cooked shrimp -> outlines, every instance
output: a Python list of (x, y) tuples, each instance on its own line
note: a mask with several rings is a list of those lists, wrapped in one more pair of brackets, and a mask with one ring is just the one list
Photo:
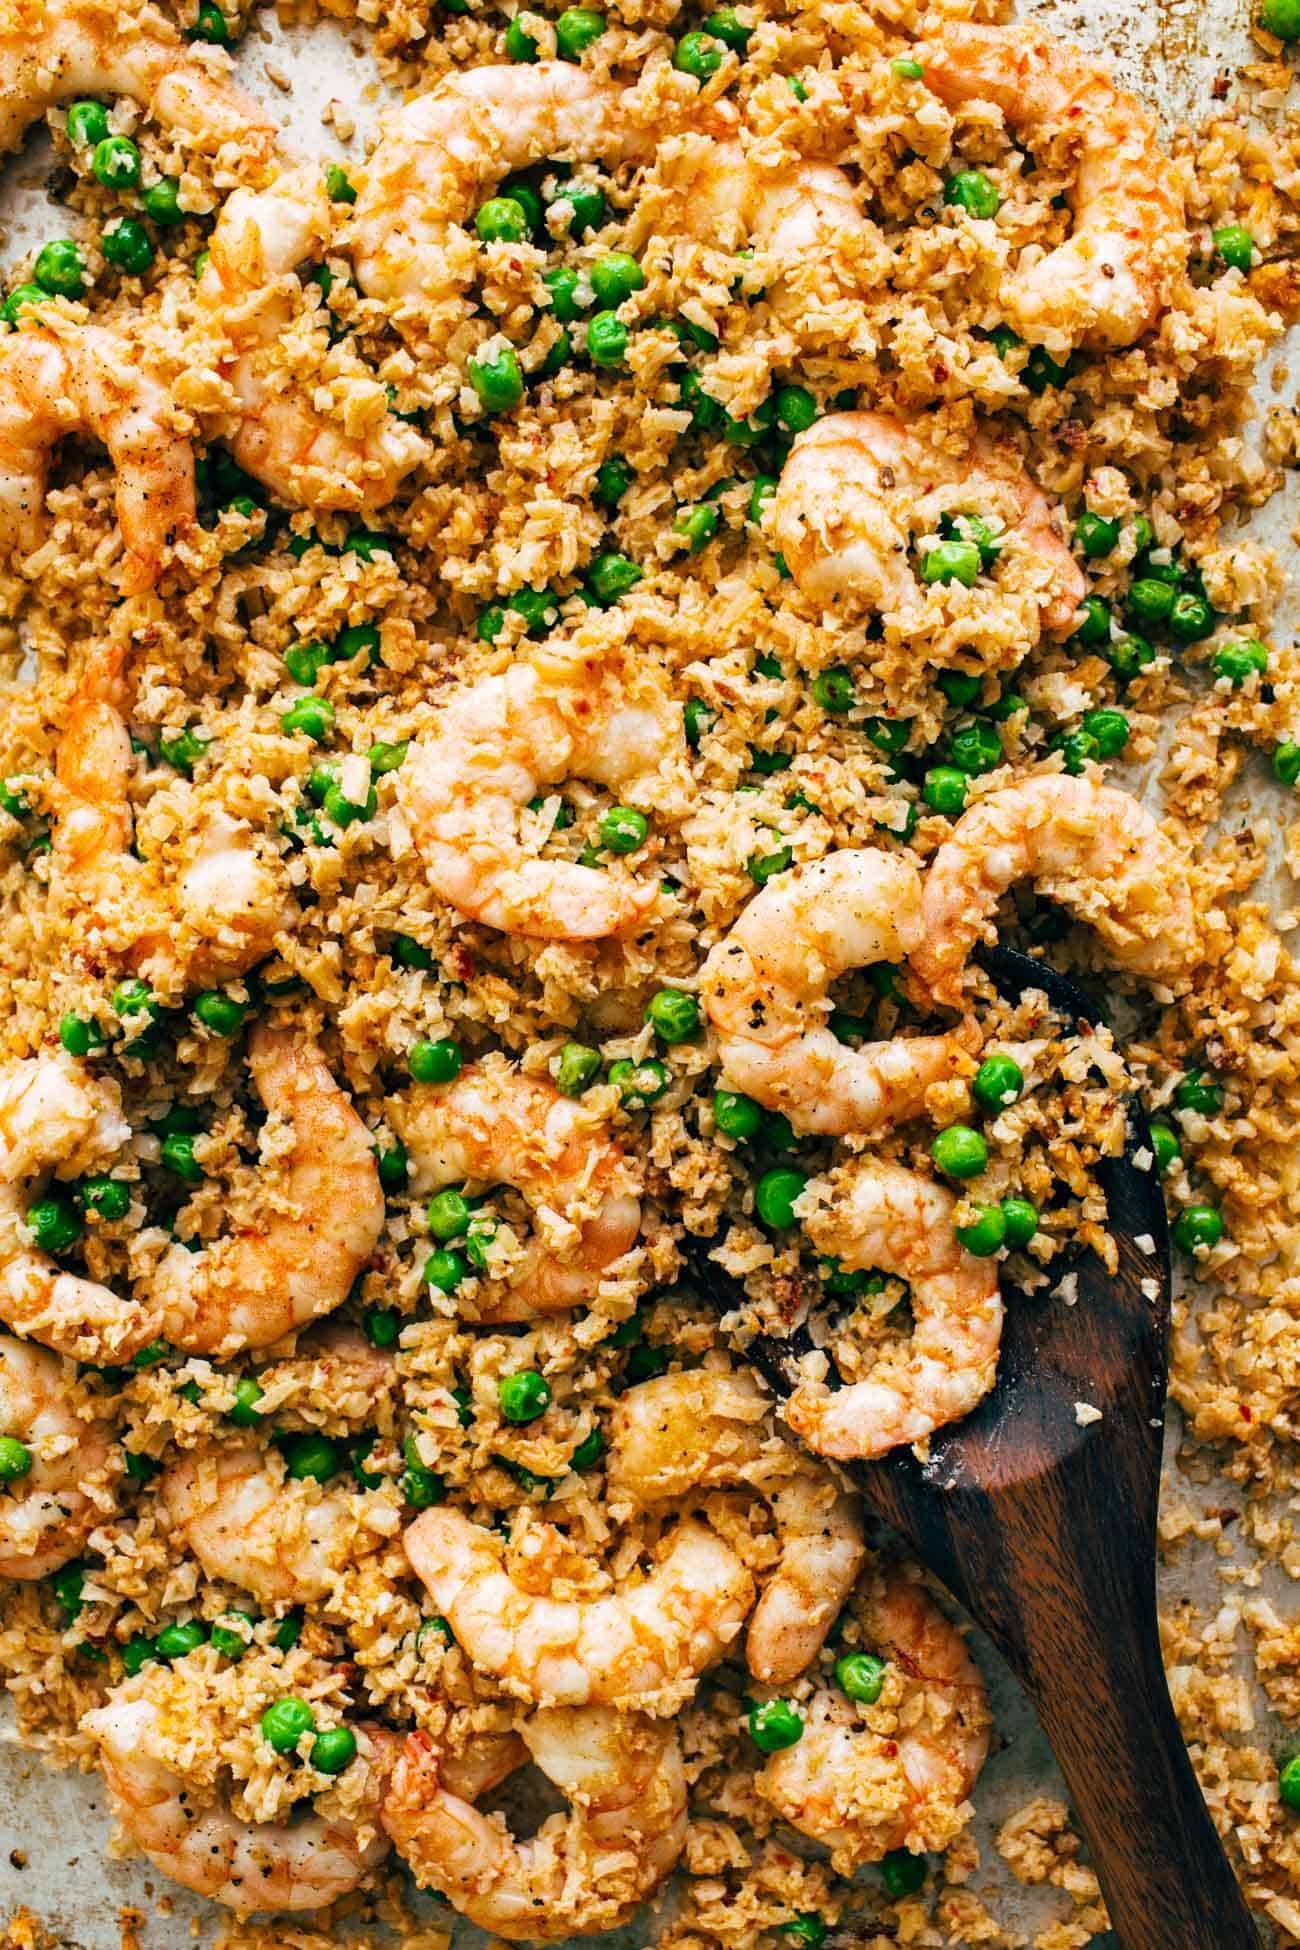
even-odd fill
[(471, 1662), (498, 1677), (510, 1692), (530, 1702), (581, 1706), (596, 1704), (663, 1706), (689, 1697), (700, 1674), (722, 1657), (740, 1630), (753, 1601), (753, 1582), (736, 1553), (705, 1525), (688, 1519), (677, 1526), (653, 1569), (641, 1583), (592, 1601), (577, 1602), (530, 1595), (511, 1581), (496, 1537), (451, 1508), (429, 1509), (407, 1529), (404, 1541), (408, 1559)]
[(275, 132), (263, 106), (231, 81), (226, 57), (188, 47), (165, 17), (149, 5), (114, 5), (108, 0), (22, 0), (8, 8), (0, 41), (0, 151), (16, 148), (28, 127), (55, 105), (78, 96), (127, 96), (167, 127), (182, 131), (195, 145), (210, 149), (232, 141), (238, 143), (243, 160), (268, 152)]
[(387, 116), (366, 170), (347, 235), (360, 285), (367, 294), (397, 306), (395, 323), (427, 327), (429, 309), (465, 281), (449, 248), (449, 226), (466, 223), (489, 184), (541, 160), (620, 163), (653, 153), (656, 132), (635, 114), (635, 93), (562, 60), (486, 67), (452, 75)]
[(579, 1103), (562, 1095), (548, 1079), (528, 1077), (491, 1058), (464, 1071), (450, 1088), (416, 1087), (388, 1105), (388, 1119), (407, 1147), (412, 1168), (411, 1189), (419, 1195), (469, 1180), (486, 1186), (505, 1182), (520, 1191), (541, 1221), (562, 1226), (557, 1242), (534, 1236), (520, 1259), (512, 1263), (503, 1295), (485, 1300), (480, 1316), (497, 1322), (522, 1320), (589, 1304), (610, 1267), (635, 1245), (642, 1212), (621, 1147), (592, 1125)]
[(680, 709), (669, 700), (661, 674), (625, 645), (583, 649), (578, 645), (538, 648), (503, 672), (454, 692), (433, 733), (417, 741), (397, 776), (398, 797), (434, 892), (469, 918), (506, 932), (542, 939), (589, 940), (632, 930), (645, 920), (658, 898), (658, 880), (635, 881), (614, 871), (529, 854), (519, 828), (524, 808), (547, 787), (576, 775), (617, 790), (625, 803), (662, 804), (661, 777), (683, 748)]
[(0, 1578), (31, 1580), (45, 1577), (78, 1554), (101, 1512), (83, 1485), (102, 1468), (110, 1455), (107, 1424), (79, 1417), (74, 1407), (75, 1375), (54, 1354), (0, 1334), (0, 1435), (20, 1442), (30, 1458), (25, 1472), (8, 1480), (0, 1494)]
[(395, 1527), (397, 1519), (382, 1502), (343, 1488), (323, 1490), (317, 1484), (288, 1479), (273, 1452), (245, 1447), (189, 1457), (169, 1469), (159, 1481), (159, 1494), (175, 1534), (190, 1549), (210, 1578), (238, 1585), (270, 1607), (316, 1603), (327, 1596), (352, 1558), (380, 1540), (386, 1527)]
[(260, 851), (250, 829), (218, 807), (208, 813), (173, 888), (162, 871), (133, 854), (129, 786), (134, 764), (126, 720), (127, 694), (125, 667), (131, 641), (125, 633), (89, 660), (71, 706), (58, 751), (54, 870), (83, 931), (89, 925), (101, 953), (122, 959), (166, 995), (191, 987), (214, 986), (239, 974), (271, 952), (276, 935), (295, 913), (282, 884), (278, 856)]
[(1060, 529), (1060, 517), (1027, 475), (1017, 453), (983, 436), (962, 456), (935, 449), (918, 427), (878, 413), (849, 412), (827, 415), (796, 438), (773, 500), (772, 537), (802, 590), (815, 600), (831, 603), (850, 598), (884, 611), (912, 611), (923, 602), (921, 587), (907, 560), (912, 535), (932, 532), (942, 515), (978, 514), (995, 518), (1032, 573), (1043, 629), (1054, 635), (1070, 631), (1087, 584)]
[[(831, 165), (807, 161), (770, 167), (722, 131), (714, 140), (696, 143), (680, 182), (682, 226), (700, 242), (737, 248), (751, 247), (763, 255), (769, 274), (767, 294), (778, 309), (801, 305), (800, 284), (809, 271), (820, 274), (847, 255), (851, 283), (853, 253), (874, 231), (862, 207), (862, 198), (847, 173)], [(709, 113), (714, 121), (723, 113), (719, 104)], [(806, 307), (800, 318), (806, 324)]]
[(818, 1253), (834, 1257), (848, 1270), (881, 1270), (909, 1281), (915, 1327), (899, 1359), (882, 1361), (873, 1375), (832, 1392), (822, 1381), (804, 1381), (783, 1411), (794, 1432), (819, 1453), (839, 1460), (876, 1457), (903, 1443), (915, 1443), (969, 1412), (994, 1385), (1003, 1316), (995, 1262), (970, 1255), (959, 1242), (953, 1220), (957, 1202), (947, 1191), (902, 1166), (864, 1157), (843, 1167), (821, 1183), (822, 1201), (806, 1220), (806, 1233)]
[(447, 1782), (441, 1757), (427, 1734), (411, 1733), (398, 1760), (382, 1810), (383, 1824), (420, 1886), (435, 1889), (476, 1925), (509, 1940), (550, 1940), (605, 1931), (620, 1926), (672, 1870), (685, 1841), (687, 1786), (677, 1734), (671, 1724), (601, 1706), (540, 1710), (521, 1724), (521, 1737), (537, 1766), (572, 1804), (569, 1812), (551, 1815), (527, 1842), (516, 1842), (500, 1816), (486, 1817)]
[(898, 1848), (920, 1853), (947, 1848), (971, 1818), (968, 1797), (986, 1759), (991, 1720), (983, 1681), (961, 1636), (920, 1588), (896, 1568), (874, 1573), (861, 1606), (864, 1644), (889, 1662), (880, 1702), (870, 1707), (854, 1706), (838, 1688), (820, 1690), (805, 1710), (805, 1728), (797, 1744), (771, 1757), (756, 1779), (759, 1793), (802, 1833), (831, 1848), (832, 1867), (844, 1876)]
[(611, 1423), (607, 1481), (613, 1501), (625, 1498), (640, 1506), (732, 1484), (751, 1484), (770, 1499), (781, 1545), (781, 1558), (766, 1584), (749, 1626), (746, 1655), (752, 1673), (767, 1684), (785, 1684), (811, 1665), (854, 1584), (866, 1554), (859, 1500), (841, 1492), (830, 1471), (795, 1455), (788, 1443), (773, 1435), (769, 1421), (772, 1402), (749, 1371), (696, 1370), (662, 1375), (629, 1389), (616, 1404)]
[(121, 589), (129, 594), (146, 590), (158, 579), (169, 547), (193, 526), (195, 515), (194, 464), (189, 438), (175, 428), (175, 410), (167, 390), (142, 367), (142, 355), (119, 330), (82, 324), (73, 337), (62, 338), (49, 331), (21, 329), (0, 340), (0, 544), (28, 554), (40, 545), (44, 526), (46, 484), (51, 454), (60, 440), (76, 432), (103, 442), (115, 470), (118, 523), (126, 552)]
[(364, 1813), (356, 1819), (328, 1818), (315, 1811), (279, 1824), (241, 1820), (223, 1799), (197, 1807), (192, 1787), (167, 1758), (169, 1733), (183, 1740), (187, 1731), (155, 1696), (164, 1684), (153, 1669), (130, 1678), (111, 1693), (105, 1705), (85, 1715), (80, 1724), (98, 1743), (100, 1762), (118, 1823), (158, 1871), (182, 1886), (239, 1912), (315, 1910), (353, 1890), (387, 1853), (390, 1844), (375, 1820), (396, 1741), (376, 1728), (358, 1727), (358, 1764), (367, 1771)]
[(130, 1136), (115, 1086), (94, 1076), (87, 1068), (61, 1052), (9, 1063), (0, 1074), (0, 1319), (16, 1331), (74, 1359), (105, 1364), (125, 1359), (157, 1336), (157, 1311), (91, 1280), (62, 1271), (52, 1259), (32, 1245), (24, 1224), (33, 1180), (55, 1166), (69, 1179), (100, 1168)]
[(1082, 778), (1053, 773), (1037, 775), (987, 795), (965, 811), (929, 866), (923, 897), (924, 938), (911, 954), (912, 967), (938, 1001), (957, 1004), (966, 963), (1003, 894), (1018, 881), (1030, 880), (1045, 894), (1067, 907), (1094, 930), (1117, 966), (1158, 981), (1172, 981), (1187, 973), (1196, 960), (1198, 931), (1187, 868), (1148, 811), (1130, 793)]
[(1011, 130), (1078, 153), (1078, 171), (1071, 199), (1076, 223), (1070, 240), (1016, 269), (1003, 283), (1002, 300), (1009, 320), (1026, 339), (1061, 352), (1080, 341), (1106, 346), (1128, 346), (1154, 323), (1186, 261), (1188, 242), (1184, 207), (1175, 170), (1160, 149), (1155, 121), (1140, 99), (1118, 86), (1108, 65), (1074, 45), (1057, 40), (1025, 22), (994, 26), (952, 22), (912, 51), (924, 67), (925, 84), (950, 107), (985, 101), (997, 107)]
[[(232, 355), (221, 362), (240, 405), (231, 447), (237, 462), (287, 504), (315, 509), (376, 510), (391, 501), (401, 482), (431, 451), (421, 436), (390, 413), (379, 381), (370, 378), (371, 409), (360, 429), (318, 410), (311, 384), (297, 381), (278, 356), (278, 346), (303, 295), (295, 271), (304, 261), (320, 255), (331, 229), (331, 207), (318, 166), (303, 166), (282, 174), (269, 189), (236, 191), (226, 202), (210, 242), (208, 263), (196, 289), (197, 302), (211, 329), (228, 341)], [(356, 411), (357, 385), (349, 374), (347, 388), (351, 413)]]
[(928, 1088), (959, 1073), (966, 1060), (965, 1033), (895, 1039), (850, 1049), (828, 1027), (830, 985), (851, 968), (904, 958), (921, 942), (921, 877), (912, 865), (880, 850), (845, 849), (777, 876), (752, 899), (729, 934), (713, 948), (701, 971), (701, 993), (718, 1037), (723, 1075), (729, 1086), (786, 1115), (797, 1130), (839, 1135), (877, 1131), (922, 1113)]
[(315, 1047), (297, 1032), (259, 1024), (250, 1039), (249, 1060), (258, 1092), (270, 1116), (284, 1119), (292, 1133), (284, 1190), (268, 1197), (268, 1214), (255, 1225), (239, 1225), (222, 1240), (195, 1253), (180, 1243), (169, 1249), (154, 1273), (152, 1284), (167, 1341), (190, 1352), (227, 1354), (241, 1348), (265, 1346), (341, 1305), (377, 1243), (384, 1221), (384, 1203), (370, 1134)]

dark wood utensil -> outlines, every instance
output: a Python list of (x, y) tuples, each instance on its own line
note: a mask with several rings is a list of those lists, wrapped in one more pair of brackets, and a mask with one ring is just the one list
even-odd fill
[[(1157, 1634), (1155, 1532), (1166, 1386), (1170, 1288), (1168, 1231), (1157, 1174), (1134, 1167), (1134, 1153), (1150, 1147), (1145, 1115), (1133, 1102), (1125, 1154), (1099, 1169), (1120, 1261), (1112, 1276), (1093, 1253), (1079, 1256), (1076, 1304), (1004, 1290), (1007, 1312), (996, 1388), (968, 1418), (936, 1434), (924, 1465), (908, 1450), (851, 1470), (865, 1496), (987, 1632), (1025, 1688), (1051, 1743), (1088, 1842), (1120, 1950), (1259, 1950), (1250, 1914), (1203, 1800), (1170, 1701)], [(1040, 988), (1061, 1017), (1096, 1022), (1100, 1011), (1075, 984), (1026, 956), (998, 948), (983, 959), (998, 988), (1009, 997)], [(796, 1334), (787, 1341), (765, 1336), (741, 1349), (783, 1397), (792, 1391), (796, 1356), (811, 1344)], [(694, 1242), (690, 1261), (706, 1297), (727, 1311), (743, 1302), (743, 1289), (708, 1258), (708, 1242)], [(1100, 1409), (1102, 1420), (1079, 1422), (1079, 1402)]]

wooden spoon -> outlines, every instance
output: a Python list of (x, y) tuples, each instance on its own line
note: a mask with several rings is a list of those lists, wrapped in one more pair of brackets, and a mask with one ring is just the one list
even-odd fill
[[(1134, 1101), (1124, 1156), (1099, 1167), (1120, 1264), (1111, 1276), (1094, 1253), (1079, 1256), (1075, 1304), (1003, 1290), (1008, 1303), (997, 1385), (971, 1416), (935, 1435), (925, 1464), (907, 1450), (850, 1469), (864, 1494), (987, 1632), (1027, 1691), (1057, 1758), (1090, 1849), (1120, 1950), (1258, 1950), (1259, 1937), (1201, 1794), (1170, 1700), (1156, 1627), (1155, 1532), (1167, 1374), (1170, 1279), (1167, 1223), (1157, 1173), (1134, 1166), (1134, 1153), (1152, 1150), (1145, 1116)], [(1001, 994), (1044, 990), (1055, 1012), (1086, 1027), (1100, 1012), (1075, 984), (1027, 956), (998, 948), (983, 959)], [(798, 1333), (786, 1340), (766, 1336), (738, 1348), (785, 1397), (796, 1384), (796, 1357), (812, 1344)], [(708, 1241), (693, 1241), (690, 1262), (705, 1295), (725, 1311), (744, 1304), (743, 1288), (708, 1258)], [(1101, 1411), (1100, 1421), (1079, 1413), (1079, 1404)]]

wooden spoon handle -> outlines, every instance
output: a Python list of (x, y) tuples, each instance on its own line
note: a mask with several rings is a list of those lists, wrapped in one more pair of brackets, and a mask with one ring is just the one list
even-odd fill
[(1025, 1680), (1068, 1787), (1105, 1896), (1115, 1936), (1122, 1950), (1258, 1950), (1259, 1941), (1246, 1903), (1205, 1804), (1172, 1707), (1160, 1653), (1153, 1606), (1145, 1594), (1095, 1588), (1087, 1612), (1061, 1587), (1035, 1592)]

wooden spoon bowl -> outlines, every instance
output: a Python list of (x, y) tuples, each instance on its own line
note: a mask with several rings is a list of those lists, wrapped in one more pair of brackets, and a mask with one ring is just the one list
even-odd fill
[[(1087, 1839), (1121, 1950), (1255, 1950), (1260, 1939), (1201, 1795), (1170, 1701), (1156, 1626), (1155, 1535), (1166, 1392), (1170, 1289), (1168, 1228), (1145, 1116), (1133, 1099), (1124, 1154), (1098, 1167), (1120, 1260), (1114, 1275), (1089, 1251), (1044, 1298), (1003, 1287), (1007, 1311), (996, 1387), (969, 1416), (935, 1434), (924, 1462), (907, 1449), (849, 1469), (865, 1496), (987, 1632), (1026, 1689), (1051, 1743)], [(1076, 984), (1027, 956), (998, 948), (982, 958), (998, 989), (1009, 998), (1041, 989), (1055, 1012), (1087, 1028), (1100, 1013)], [(765, 1335), (738, 1347), (784, 1398), (797, 1383), (797, 1357), (812, 1344), (799, 1332), (784, 1340)], [(691, 1241), (691, 1267), (705, 1295), (727, 1312), (743, 1303), (743, 1288), (708, 1258), (708, 1241)]]

